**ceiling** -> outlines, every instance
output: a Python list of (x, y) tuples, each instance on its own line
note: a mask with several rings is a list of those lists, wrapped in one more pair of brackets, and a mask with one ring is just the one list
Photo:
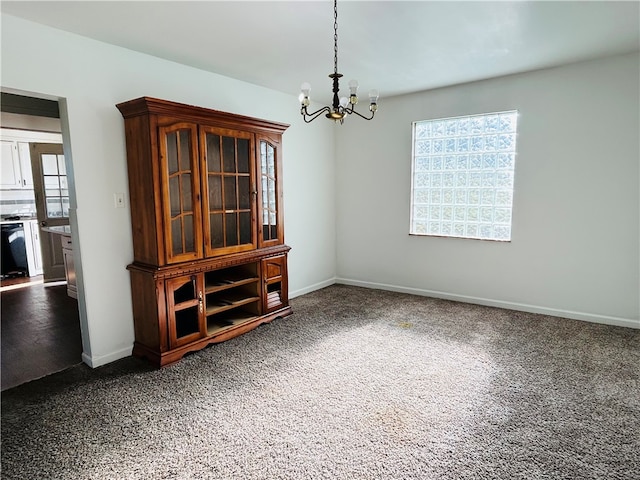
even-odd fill
[[(586, 1), (481, 2), (445, 1), (371, 1), (339, 0), (338, 5), (338, 71), (344, 74), (343, 93), (350, 78), (359, 79), (362, 97), (372, 88), (379, 89), (382, 103), (386, 97), (590, 59), (613, 54), (633, 52), (640, 49), (640, 2)], [(291, 94), (296, 96), (303, 81), (311, 82), (311, 98), (328, 102), (331, 95), (331, 83), (327, 75), (333, 72), (333, 1), (312, 1), (4, 1), (0, 2), (1, 12), (116, 45)]]

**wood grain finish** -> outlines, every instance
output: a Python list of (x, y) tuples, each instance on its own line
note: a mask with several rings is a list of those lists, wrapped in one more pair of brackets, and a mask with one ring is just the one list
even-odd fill
[[(133, 353), (161, 366), (176, 362), (186, 353), (245, 333), (264, 323), (291, 313), (288, 300), (287, 255), (290, 247), (285, 246), (282, 201), (282, 134), (289, 125), (146, 97), (116, 105), (124, 117), (127, 151), (134, 260), (128, 267), (131, 277), (135, 339)], [(267, 148), (269, 163), (265, 168), (265, 153)]]

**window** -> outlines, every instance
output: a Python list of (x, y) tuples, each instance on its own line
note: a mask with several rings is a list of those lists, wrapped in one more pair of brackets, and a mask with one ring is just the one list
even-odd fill
[(517, 110), (495, 113), (413, 122), (413, 131), (411, 213), (410, 234), (506, 241), (510, 241), (516, 144)]
[(64, 155), (46, 154), (42, 154), (41, 159), (45, 201), (47, 218), (65, 218), (69, 217), (69, 192)]

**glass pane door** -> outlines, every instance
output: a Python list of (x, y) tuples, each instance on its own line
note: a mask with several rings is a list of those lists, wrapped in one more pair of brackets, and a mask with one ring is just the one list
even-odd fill
[(40, 244), (43, 262), (43, 274), (46, 283), (66, 279), (65, 260), (60, 235), (48, 232), (45, 228), (65, 226), (69, 229), (70, 194), (67, 173), (62, 144), (29, 143), (30, 162), (32, 168), (38, 225), (46, 230), (40, 230)]
[(279, 213), (277, 181), (277, 165), (276, 156), (278, 152), (276, 146), (272, 143), (265, 140), (259, 140), (260, 156), (260, 165), (261, 213), (262, 231), (261, 236), (262, 244), (277, 243), (283, 241), (279, 238), (278, 219)]
[(187, 124), (180, 124), (160, 128), (160, 148), (163, 165), (164, 184), (165, 192), (164, 199), (166, 252), (168, 263), (192, 260), (202, 256), (202, 243), (199, 196), (196, 126)]
[(253, 147), (251, 134), (244, 132), (216, 129), (204, 127), (201, 135), (202, 154), (207, 174), (204, 180), (205, 202), (205, 224), (204, 233), (207, 257), (249, 250), (255, 248), (254, 216), (255, 208), (255, 191), (251, 165)]
[(189, 276), (166, 280), (166, 293), (168, 304), (169, 344), (173, 348), (189, 343), (204, 336), (204, 303), (202, 289), (202, 275)]

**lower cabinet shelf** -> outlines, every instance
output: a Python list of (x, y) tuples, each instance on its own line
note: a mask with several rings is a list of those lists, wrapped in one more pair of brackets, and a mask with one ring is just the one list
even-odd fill
[(133, 351), (134, 355), (148, 358), (152, 363), (163, 366), (176, 362), (188, 352), (198, 350), (209, 344), (225, 341), (247, 332), (262, 324), (292, 313), (288, 303), (286, 275), (273, 276), (273, 268), (267, 266), (275, 262), (280, 271), (286, 271), (286, 253), (289, 247), (283, 246), (280, 251), (261, 256), (255, 253), (243, 256), (239, 254), (234, 258), (235, 262), (225, 261), (221, 267), (215, 260), (160, 269), (142, 265), (130, 264), (134, 313), (134, 323), (136, 338)]
[(207, 319), (207, 335), (214, 335), (236, 326), (251, 322), (259, 318), (259, 317), (254, 314), (241, 312), (234, 312), (234, 315), (222, 316), (217, 316), (211, 319)]
[(231, 309), (236, 309), (241, 306), (257, 302), (261, 299), (257, 296), (253, 297), (246, 297), (238, 294), (230, 296), (225, 296), (224, 298), (216, 299), (211, 302), (207, 301), (207, 310), (206, 312), (207, 316), (213, 315), (224, 312)]

